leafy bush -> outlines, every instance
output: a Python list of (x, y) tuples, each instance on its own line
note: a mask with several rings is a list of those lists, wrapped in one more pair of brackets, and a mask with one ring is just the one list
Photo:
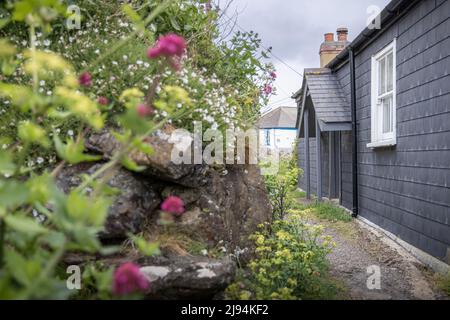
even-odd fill
[[(36, 1), (22, 0), (0, 4), (0, 146), (0, 298), (68, 298), (72, 293), (66, 286), (63, 257), (70, 252), (108, 255), (118, 249), (103, 246), (96, 235), (103, 229), (109, 207), (119, 190), (111, 190), (105, 182), (121, 165), (132, 171), (142, 170), (127, 156), (136, 149), (150, 155), (153, 151), (142, 139), (169, 123), (188, 129), (195, 120), (206, 122), (211, 127), (251, 125), (250, 119), (256, 119), (260, 105), (268, 96), (261, 96), (261, 86), (271, 82), (267, 74), (271, 69), (255, 58), (258, 54), (259, 41), (256, 35), (238, 34), (231, 43), (218, 43), (218, 15), (216, 11), (205, 11), (198, 3), (186, 0), (130, 1), (128, 5), (117, 6), (117, 0), (87, 1), (78, 2), (83, 11), (82, 30), (66, 30), (63, 25), (66, 8), (57, 0)], [(100, 159), (84, 152), (84, 140), (87, 133), (102, 129), (108, 124), (121, 129), (112, 132), (121, 145), (111, 159), (91, 175), (84, 175), (81, 184), (66, 195), (56, 187), (55, 178), (63, 166)], [(83, 275), (87, 288), (76, 297), (109, 298), (115, 277), (110, 268), (88, 264)], [(177, 66), (171, 56), (147, 60), (146, 49), (168, 32), (176, 32), (187, 40), (190, 48), (186, 55), (176, 57)], [(152, 255), (159, 251), (156, 245), (134, 235), (131, 239), (142, 255)], [(127, 270), (132, 270), (131, 280), (141, 281), (137, 266), (129, 264), (119, 276), (128, 277)], [(128, 288), (120, 288), (115, 292), (128, 292)], [(227, 56), (235, 57), (227, 62)]]
[(273, 210), (273, 215), (274, 219), (283, 219), (289, 209), (291, 209), (295, 204), (295, 200), (294, 193), (297, 188), (298, 177), (300, 170), (296, 163), (295, 158), (288, 156), (290, 157), (281, 157), (279, 164), (279, 171), (274, 175), (265, 175), (265, 181), (268, 192), (269, 198), (271, 202)]
[[(261, 104), (267, 101), (268, 95), (262, 95), (262, 89), (273, 81), (273, 66), (263, 63), (259, 37), (254, 33), (236, 33), (228, 43), (220, 39), (218, 10), (205, 10), (200, 1), (181, 0), (129, 1), (119, 3), (115, 0), (83, 0), (76, 2), (83, 12), (81, 30), (67, 30), (64, 25), (66, 9), (58, 0), (36, 1), (23, 0), (2, 2), (0, 6), (0, 236), (0, 298), (68, 298), (72, 293), (66, 288), (63, 256), (71, 252), (105, 255), (118, 249), (102, 246), (96, 235), (103, 230), (108, 210), (119, 190), (111, 190), (105, 182), (121, 165), (133, 171), (142, 170), (128, 156), (134, 149), (151, 155), (152, 149), (141, 141), (168, 123), (180, 128), (191, 129), (195, 120), (204, 122), (203, 128), (248, 127), (257, 119)], [(96, 160), (100, 157), (84, 153), (84, 140), (87, 133), (108, 126), (120, 129), (113, 133), (121, 145), (109, 162), (105, 163), (92, 175), (84, 175), (81, 185), (65, 194), (56, 187), (55, 178), (63, 166)], [(83, 275), (85, 289), (74, 298), (111, 298), (112, 268), (88, 264)], [(145, 51), (161, 37), (174, 31), (188, 42), (188, 52), (174, 63), (171, 56), (149, 60)], [(131, 236), (130, 240), (143, 256), (159, 253), (159, 248), (143, 237)], [(191, 245), (193, 251), (204, 251), (200, 246)], [(129, 266), (130, 270), (136, 270), (136, 266)]]
[(301, 212), (296, 214), (291, 214), (284, 220), (276, 220), (272, 226), (267, 225), (260, 225), (261, 230), (251, 237), (256, 247), (255, 252), (256, 258), (249, 263), (249, 269), (247, 273), (243, 272), (238, 278), (227, 290), (227, 296), (231, 299), (309, 299), (332, 298), (335, 291), (334, 284), (327, 279), (327, 265), (326, 256), (334, 245), (329, 236), (322, 236), (322, 226), (307, 225), (303, 220)]
[[(37, 27), (35, 45), (38, 50), (50, 50), (58, 53), (73, 64), (74, 69), (87, 71), (94, 77), (89, 95), (94, 100), (100, 97), (107, 98), (108, 103), (104, 108), (109, 111), (104, 114), (106, 122), (114, 122), (114, 117), (124, 111), (120, 96), (127, 88), (138, 88), (142, 93), (150, 90), (155, 78), (161, 78), (155, 89), (157, 93), (164, 94), (163, 87), (174, 86), (182, 88), (189, 94), (189, 103), (180, 101), (173, 108), (192, 108), (185, 116), (166, 120), (179, 128), (192, 129), (195, 122), (203, 122), (203, 129), (249, 128), (257, 120), (261, 106), (268, 101), (268, 95), (262, 94), (263, 86), (270, 85), (273, 80), (270, 75), (274, 68), (271, 64), (262, 62), (267, 53), (260, 49), (260, 40), (256, 34), (237, 32), (230, 41), (221, 41), (219, 12), (215, 10), (206, 11), (200, 4), (206, 2), (185, 0), (129, 1), (129, 6), (118, 6), (116, 0), (103, 0), (99, 1), (81, 0), (76, 3), (82, 11), (83, 18), (80, 30), (66, 30), (63, 17), (55, 18), (52, 33)], [(148, 62), (145, 51), (160, 36), (170, 32), (176, 32), (189, 41), (189, 54), (185, 57), (182, 69), (178, 72), (168, 69), (161, 70), (162, 65)], [(0, 97), (0, 128), (2, 138), (1, 145), (8, 146), (15, 143), (17, 126), (20, 121), (28, 119), (26, 115), (17, 113), (11, 106), (11, 100)], [(75, 137), (78, 133), (80, 126), (78, 118), (67, 116), (63, 118), (41, 118), (42, 126), (51, 133), (56, 132), (63, 138)], [(13, 21), (0, 30), (0, 36), (8, 38), (20, 52), (29, 46), (29, 32), (24, 24)], [(27, 155), (27, 164), (32, 168), (44, 168), (57, 162), (53, 147), (43, 151), (32, 146)], [(19, 84), (29, 81), (29, 75), (21, 67), (24, 57), (19, 53), (7, 76), (8, 82)], [(43, 97), (53, 95), (54, 83), (47, 79), (41, 79), (36, 85)], [(169, 114), (164, 110), (155, 109), (155, 121), (165, 120)], [(138, 17), (151, 17), (156, 10), (160, 13), (144, 26)], [(0, 17), (10, 16), (4, 4), (0, 4)], [(132, 10), (121, 8), (135, 8), (135, 15)]]

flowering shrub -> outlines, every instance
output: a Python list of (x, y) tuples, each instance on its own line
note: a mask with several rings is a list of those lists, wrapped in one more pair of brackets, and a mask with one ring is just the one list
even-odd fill
[(183, 200), (178, 197), (174, 196), (169, 196), (169, 197), (165, 199), (161, 205), (161, 210), (165, 212), (170, 213), (176, 216), (179, 216), (185, 212)]
[(260, 225), (260, 231), (251, 236), (256, 246), (255, 252), (256, 258), (249, 263), (249, 274), (245, 274), (227, 289), (228, 297), (232, 299), (271, 299), (282, 300), (301, 299), (330, 298), (335, 290), (332, 283), (326, 278), (327, 265), (326, 256), (334, 245), (330, 237), (322, 235), (322, 226), (309, 225), (303, 221), (302, 212), (292, 213), (286, 220), (276, 220), (272, 226), (267, 225)]
[[(273, 68), (260, 62), (256, 55), (259, 49), (259, 40), (255, 34), (237, 34), (230, 43), (218, 43), (218, 13), (189, 0), (156, 0), (142, 6), (140, 1), (131, 1), (119, 7), (116, 0), (89, 1), (83, 0), (77, 3), (83, 10), (82, 29), (70, 31), (63, 27), (66, 9), (59, 0), (34, 1), (22, 0), (0, 4), (0, 266), (0, 298), (68, 298), (73, 294), (66, 286), (64, 275), (56, 273), (64, 256), (71, 252), (105, 255), (115, 251), (101, 244), (97, 236), (103, 229), (106, 217), (115, 194), (107, 186), (105, 177), (111, 176), (121, 165), (134, 172), (142, 169), (127, 156), (135, 150), (150, 154), (154, 151), (142, 140), (169, 122), (179, 128), (191, 129), (195, 121), (205, 122), (204, 129), (247, 126), (256, 120), (261, 105), (268, 97), (261, 95), (261, 89), (273, 80)], [(91, 175), (83, 175), (81, 184), (66, 194), (57, 188), (55, 178), (64, 166), (99, 160), (99, 156), (87, 154), (84, 148), (86, 134), (107, 127), (121, 128), (112, 132), (121, 145), (107, 162)], [(138, 267), (130, 264), (119, 267), (113, 275), (112, 269), (98, 268), (88, 264), (82, 278), (89, 283), (92, 296), (106, 299), (112, 293), (119, 295), (146, 290), (146, 285), (136, 271)], [(162, 210), (176, 217), (184, 212), (184, 204), (172, 196), (162, 203)], [(141, 255), (150, 256), (158, 253), (158, 248), (139, 237), (129, 235)]]
[[(103, 106), (104, 121), (109, 122), (124, 110), (120, 97), (127, 88), (134, 88), (143, 93), (154, 90), (156, 96), (165, 94), (167, 86), (180, 87), (189, 94), (189, 101), (179, 100), (173, 107), (178, 109), (190, 107), (191, 111), (184, 117), (168, 119), (168, 110), (155, 108), (154, 115), (156, 121), (166, 120), (177, 127), (192, 130), (195, 121), (204, 123), (202, 130), (249, 127), (257, 120), (261, 106), (267, 102), (270, 95), (262, 90), (267, 86), (272, 86), (274, 70), (272, 65), (263, 63), (261, 57), (267, 57), (267, 52), (260, 51), (260, 40), (257, 34), (237, 32), (228, 42), (221, 41), (219, 27), (220, 14), (216, 9), (206, 10), (194, 0), (152, 1), (143, 7), (138, 0), (129, 1), (129, 6), (120, 7), (115, 0), (88, 1), (81, 0), (76, 3), (90, 19), (82, 20), (81, 29), (72, 31), (56, 26), (50, 34), (40, 29), (36, 30), (35, 46), (38, 50), (58, 52), (64, 58), (72, 63), (75, 70), (80, 70), (79, 80), (83, 92)], [(28, 29), (19, 23), (11, 23), (0, 30), (0, 36), (7, 37), (18, 50), (13, 63), (8, 67), (13, 71), (8, 74), (8, 82), (20, 84), (27, 80), (29, 76), (19, 63), (25, 58), (21, 52), (29, 46)], [(2, 133), (1, 145), (8, 146), (14, 143), (18, 123), (27, 117), (16, 113), (9, 99), (0, 99), (0, 129)], [(64, 139), (77, 136), (80, 123), (78, 118), (65, 115), (65, 117), (41, 118), (42, 125), (52, 136), (54, 132)], [(32, 146), (26, 157), (28, 167), (37, 169), (56, 164), (57, 158), (52, 147), (44, 150)], [(40, 79), (36, 85), (38, 92), (47, 97), (54, 95), (54, 83), (49, 79)], [(147, 23), (147, 28), (141, 27), (145, 21), (139, 17), (150, 16), (157, 8), (160, 13)], [(0, 4), (0, 15), (8, 17), (4, 4)], [(187, 43), (189, 41), (189, 52), (185, 55)], [(65, 21), (56, 17), (61, 26)], [(131, 7), (139, 8), (136, 13)], [(166, 68), (167, 63), (173, 68)]]
[[(170, 119), (176, 120), (188, 112), (188, 108), (177, 109), (174, 104), (188, 101), (188, 95), (182, 88), (163, 86), (161, 97), (155, 94), (156, 87), (161, 83), (161, 78), (155, 77), (146, 95), (137, 88), (124, 89), (116, 101), (121, 104), (112, 118), (109, 109), (104, 107), (107, 103), (107, 98), (99, 94), (95, 74), (88, 71), (76, 72), (77, 68), (61, 56), (49, 50), (39, 50), (37, 44), (38, 29), (50, 31), (49, 19), (55, 19), (62, 9), (58, 0), (44, 2), (26, 1), (17, 2), (12, 8), (12, 17), (19, 23), (25, 23), (29, 33), (29, 48), (21, 49), (3, 39), (0, 54), (3, 64), (11, 64), (18, 72), (11, 79), (3, 68), (0, 83), (0, 95), (7, 104), (11, 113), (22, 119), (18, 124), (13, 143), (5, 144), (0, 153), (0, 298), (67, 298), (71, 293), (65, 285), (65, 279), (58, 276), (56, 270), (65, 254), (71, 251), (104, 254), (113, 252), (113, 248), (104, 247), (96, 236), (103, 229), (108, 210), (114, 196), (106, 185), (106, 180), (97, 178), (112, 174), (121, 165), (131, 170), (141, 170), (127, 155), (135, 149), (148, 154), (152, 152), (151, 147), (143, 143), (143, 139)], [(92, 174), (84, 176), (81, 184), (66, 194), (57, 188), (54, 179), (64, 165), (99, 160), (99, 156), (87, 155), (84, 150), (84, 136), (88, 130), (99, 130), (105, 126), (106, 121), (112, 121), (121, 126), (121, 131), (113, 132), (121, 145), (111, 159)], [(110, 270), (96, 270), (87, 278), (94, 278), (99, 294), (113, 281), (113, 294), (122, 295), (147, 289), (148, 283), (136, 272), (137, 266), (126, 264), (117, 269), (113, 278), (108, 277)], [(53, 147), (60, 162), (53, 168), (40, 171), (34, 170), (33, 165), (26, 164), (32, 150), (45, 150)], [(67, 119), (74, 119), (73, 124), (78, 126), (65, 136), (52, 125)], [(145, 256), (158, 253), (158, 249), (135, 236), (133, 240)], [(155, 106), (160, 114), (165, 114), (164, 120), (151, 119), (152, 110), (150, 105)], [(154, 62), (163, 73), (168, 66), (159, 59)], [(54, 12), (44, 22), (41, 12)], [(145, 23), (149, 23), (154, 15), (145, 18)], [(122, 40), (126, 42), (135, 39), (131, 36)], [(180, 214), (180, 206), (175, 206), (176, 212)], [(48, 86), (49, 91), (41, 90), (43, 86)], [(131, 12), (127, 6), (124, 11)], [(90, 69), (87, 65), (82, 70)]]
[(136, 293), (144, 293), (149, 287), (149, 282), (141, 272), (139, 266), (135, 264), (129, 262), (123, 264), (115, 270), (113, 277), (113, 293), (118, 296), (123, 296), (130, 295)]

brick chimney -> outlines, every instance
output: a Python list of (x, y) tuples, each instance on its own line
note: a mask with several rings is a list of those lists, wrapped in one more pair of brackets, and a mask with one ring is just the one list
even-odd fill
[(347, 38), (348, 36), (348, 28), (337, 28), (337, 42), (334, 38), (334, 33), (326, 33), (324, 36), (324, 41), (321, 45), (319, 55), (320, 53), (320, 67), (323, 68), (341, 52), (349, 43)]

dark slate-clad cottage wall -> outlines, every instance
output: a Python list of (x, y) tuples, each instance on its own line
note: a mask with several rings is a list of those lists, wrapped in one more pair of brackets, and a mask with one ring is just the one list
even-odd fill
[[(409, 12), (360, 53), (356, 57), (357, 117), (358, 149), (358, 179), (360, 215), (398, 236), (405, 241), (448, 263), (450, 258), (450, 4), (450, 0), (425, 0), (420, 2)], [(371, 64), (371, 57), (397, 37), (397, 145), (391, 148), (377, 149), (370, 149), (365, 146), (370, 142)], [(343, 134), (341, 139), (342, 149), (342, 177), (343, 205), (351, 209), (351, 137)], [(345, 92), (350, 98), (350, 87), (349, 66), (347, 64), (335, 71)]]

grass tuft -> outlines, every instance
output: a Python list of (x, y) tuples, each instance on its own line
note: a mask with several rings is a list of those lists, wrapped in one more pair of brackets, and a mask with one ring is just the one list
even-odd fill
[(448, 275), (440, 275), (437, 279), (437, 285), (446, 295), (450, 297), (450, 273), (446, 274)]
[(318, 203), (312, 206), (312, 207), (316, 213), (317, 216), (321, 219), (327, 220), (328, 221), (335, 222), (339, 221), (348, 222), (352, 221), (352, 218), (350, 214), (343, 209), (336, 206), (330, 203), (324, 203), (326, 202), (322, 203)]

